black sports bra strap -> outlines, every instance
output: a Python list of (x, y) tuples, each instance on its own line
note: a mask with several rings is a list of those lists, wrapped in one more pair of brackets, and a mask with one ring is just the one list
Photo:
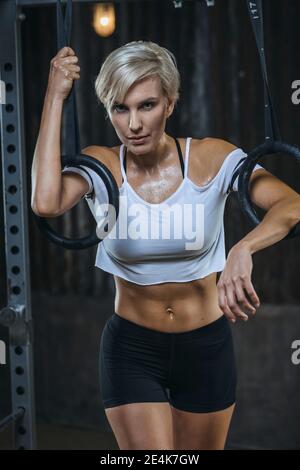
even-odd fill
[[(177, 148), (178, 152), (181, 166), (182, 172), (183, 178), (184, 176), (184, 162), (182, 153), (180, 145), (175, 136), (174, 138)], [(125, 173), (126, 173), (126, 161), (127, 147), (125, 147), (123, 163), (123, 165)]]
[(174, 138), (177, 148), (180, 160), (180, 161), (182, 172), (183, 178), (184, 176), (184, 164), (183, 157), (180, 145), (177, 139), (176, 138), (175, 136)]
[(123, 165), (125, 173), (126, 175), (126, 158), (127, 152), (127, 148), (125, 145), (124, 152)]

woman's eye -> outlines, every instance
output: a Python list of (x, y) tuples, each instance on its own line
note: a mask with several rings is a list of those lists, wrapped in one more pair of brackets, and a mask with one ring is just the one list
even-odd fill
[[(143, 104), (143, 107), (148, 110), (152, 109), (152, 108), (154, 105), (154, 103), (150, 102), (148, 102)], [(124, 106), (122, 105), (116, 105), (114, 106), (114, 110), (115, 110), (119, 113), (123, 111), (124, 110)]]
[(114, 108), (114, 110), (117, 110), (115, 111), (120, 112), (118, 109), (119, 108), (125, 108), (121, 105), (115, 105)]
[[(144, 103), (144, 106), (147, 106), (145, 107), (149, 106), (153, 107), (153, 103), (149, 102), (150, 103)], [(149, 109), (148, 107), (147, 109)], [(151, 108), (150, 107), (150, 109), (151, 109)]]

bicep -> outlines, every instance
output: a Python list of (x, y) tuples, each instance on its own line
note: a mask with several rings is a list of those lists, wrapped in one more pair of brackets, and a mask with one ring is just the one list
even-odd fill
[[(73, 207), (85, 196), (91, 196), (94, 192), (94, 184), (91, 170), (87, 167), (82, 165), (78, 166), (74, 166), (70, 165), (63, 168), (61, 174), (62, 172), (62, 187), (61, 202), (58, 216), (59, 215), (62, 215)], [(90, 154), (90, 147), (82, 150), (82, 153)]]
[[(62, 214), (70, 209), (78, 203), (83, 196), (87, 198), (92, 198), (93, 204), (97, 198), (99, 202), (108, 201), (108, 196), (106, 187), (104, 182), (95, 171), (85, 165), (81, 165), (77, 167), (72, 166), (66, 167), (62, 170), (62, 177), (63, 181), (62, 186), (62, 194), (60, 212)], [(108, 167), (112, 173), (109, 156), (105, 154), (105, 149), (100, 147), (90, 146), (83, 149), (81, 153), (88, 155), (92, 157)]]
[(64, 172), (62, 175), (62, 187), (61, 202), (59, 211), (58, 215), (62, 215), (73, 207), (81, 200), (83, 196), (89, 192), (90, 188), (89, 182), (82, 176), (80, 174), (72, 172), (73, 173)]
[(267, 211), (275, 204), (285, 199), (290, 198), (300, 198), (299, 194), (295, 191), (289, 186), (282, 181), (271, 173), (264, 169), (259, 169), (252, 174), (250, 178), (250, 182), (249, 195), (253, 203), (257, 206)]

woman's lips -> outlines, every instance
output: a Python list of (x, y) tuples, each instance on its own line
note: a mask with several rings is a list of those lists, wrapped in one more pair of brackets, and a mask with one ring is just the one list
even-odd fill
[(149, 136), (144, 136), (146, 137), (136, 138), (131, 138), (130, 140), (134, 145), (139, 144), (143, 144), (144, 142)]

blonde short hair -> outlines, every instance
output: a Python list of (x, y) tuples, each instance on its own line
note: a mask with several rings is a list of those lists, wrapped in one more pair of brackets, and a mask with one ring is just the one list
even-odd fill
[(144, 78), (157, 75), (160, 78), (164, 95), (171, 100), (175, 100), (175, 105), (179, 98), (180, 80), (180, 76), (175, 57), (169, 50), (153, 42), (149, 41), (138, 40), (126, 44), (112, 51), (105, 60), (95, 81), (95, 90), (98, 99), (105, 107), (109, 114), (112, 110), (114, 102), (123, 102), (126, 94), (129, 89), (135, 82)]

